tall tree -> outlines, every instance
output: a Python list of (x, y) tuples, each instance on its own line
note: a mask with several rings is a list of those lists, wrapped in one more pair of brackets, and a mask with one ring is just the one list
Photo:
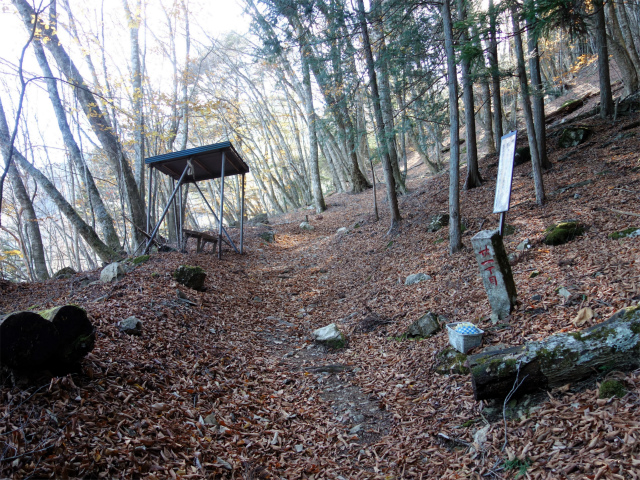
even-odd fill
[(303, 83), (306, 96), (305, 103), (308, 127), (310, 157), (311, 183), (315, 209), (318, 214), (326, 210), (326, 204), (323, 195), (320, 176), (319, 165), (319, 154), (317, 130), (317, 119), (313, 103), (313, 92), (311, 83), (310, 70), (307, 60), (304, 55), (304, 52), (301, 48), (301, 57), (303, 72)]
[(462, 245), (460, 224), (459, 179), (459, 114), (456, 60), (454, 47), (452, 19), (450, 5), (450, 0), (443, 0), (441, 11), (443, 23), (447, 69), (449, 99), (450, 129), (450, 150), (449, 173), (449, 213), (450, 217), (449, 230), (449, 249), (451, 254), (461, 251)]
[(388, 144), (385, 137), (385, 126), (378, 87), (374, 61), (369, 37), (364, 5), (363, 0), (358, 0), (358, 12), (360, 25), (363, 41), (363, 45), (369, 76), (369, 85), (373, 102), (380, 148), (382, 151), (382, 159), (383, 167), (387, 189), (387, 197), (389, 204), (391, 219), (391, 229), (395, 228), (401, 219), (398, 204), (394, 178), (388, 148)]
[(537, 203), (541, 206), (545, 201), (545, 196), (542, 173), (535, 128), (529, 93), (529, 85), (526, 74), (524, 53), (521, 35), (521, 30), (519, 20), (519, 14), (515, 3), (512, 3), (510, 8), (517, 62), (517, 73), (520, 85), (520, 89), (530, 151), (536, 197)]
[(546, 135), (546, 124), (544, 102), (544, 93), (540, 69), (540, 61), (538, 35), (535, 27), (536, 17), (534, 0), (529, 0), (526, 7), (525, 18), (528, 31), (527, 36), (529, 67), (531, 78), (532, 100), (532, 106), (538, 151), (541, 167), (546, 170), (550, 169), (552, 166), (547, 154)]
[(502, 104), (500, 82), (500, 75), (498, 59), (497, 24), (498, 13), (494, 4), (494, 0), (489, 0), (489, 41), (488, 56), (492, 82), (493, 118), (494, 137), (496, 144), (496, 151), (500, 153), (501, 139), (503, 135), (502, 114)]
[[(34, 166), (14, 147), (12, 151), (12, 157), (18, 165), (37, 181), (49, 196), (56, 204), (60, 211), (67, 217), (70, 222), (78, 231), (85, 241), (104, 262), (110, 262), (119, 258), (119, 255), (99, 238), (94, 229), (83, 220), (50, 180), (39, 170)], [(9, 130), (1, 100), (0, 101), (0, 147), (6, 159), (11, 149), (11, 144)]]
[(462, 26), (460, 30), (460, 36), (462, 48), (461, 55), (461, 70), (463, 86), (463, 99), (465, 114), (466, 140), (467, 154), (467, 175), (464, 187), (465, 191), (482, 185), (482, 179), (479, 170), (478, 162), (477, 141), (473, 87), (473, 82), (471, 76), (471, 54), (467, 48), (470, 44), (468, 29), (465, 23), (467, 20), (466, 0), (457, 0), (457, 4), (460, 22)]
[(609, 60), (609, 56), (607, 42), (605, 14), (603, 0), (592, 0), (595, 15), (594, 32), (596, 46), (598, 58), (598, 65), (600, 92), (600, 114), (602, 118), (610, 117), (613, 113), (613, 101), (610, 77)]
[[(94, 133), (100, 142), (114, 170), (122, 174), (128, 205), (133, 223), (138, 228), (134, 228), (134, 234), (139, 244), (147, 240), (143, 233), (146, 226), (146, 217), (143, 203), (132, 171), (119, 139), (105, 119), (93, 93), (89, 90), (80, 72), (66, 51), (57, 34), (57, 21), (55, 11), (55, 0), (50, 3), (50, 21), (40, 23), (43, 38), (47, 39), (45, 46), (50, 52), (69, 83), (74, 86), (74, 93), (88, 120)], [(37, 18), (33, 9), (25, 0), (11, 0), (22, 17), (23, 21), (27, 27), (32, 26), (32, 19)]]
[(51, 70), (40, 40), (36, 39), (32, 44), (35, 55), (43, 74), (49, 96), (60, 132), (71, 159), (74, 163), (87, 192), (90, 203), (102, 230), (103, 237), (108, 245), (115, 250), (120, 250), (120, 244), (113, 220), (104, 203), (79, 146), (76, 141), (70, 128), (58, 90), (57, 81)]
[[(44, 251), (43, 243), (38, 220), (33, 204), (32, 200), (27, 191), (16, 167), (12, 163), (9, 168), (9, 179), (13, 189), (14, 195), (20, 205), (20, 216), (25, 226), (30, 246), (30, 250), (33, 262), (35, 277), (39, 280), (45, 280), (49, 278)], [(2, 148), (3, 155), (7, 161), (8, 149)], [(25, 262), (30, 261), (25, 257)]]

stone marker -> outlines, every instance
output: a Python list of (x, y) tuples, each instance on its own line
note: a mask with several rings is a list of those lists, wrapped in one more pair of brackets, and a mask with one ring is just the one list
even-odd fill
[(475, 235), (471, 240), (480, 269), (485, 289), (487, 293), (492, 310), (491, 318), (494, 323), (508, 316), (515, 305), (517, 295), (512, 273), (502, 239), (498, 230), (484, 230)]
[(113, 262), (102, 269), (100, 276), (100, 280), (104, 283), (110, 283), (116, 281), (125, 276), (125, 271), (121, 263), (117, 262)]

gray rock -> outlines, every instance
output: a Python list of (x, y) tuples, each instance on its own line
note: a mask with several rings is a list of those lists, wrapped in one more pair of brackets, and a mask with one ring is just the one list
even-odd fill
[(332, 348), (341, 348), (345, 346), (346, 339), (343, 333), (338, 329), (336, 323), (331, 324), (326, 326), (319, 329), (315, 330), (312, 334), (313, 339), (318, 343)]
[(121, 332), (125, 334), (139, 336), (142, 334), (142, 325), (143, 327), (142, 321), (138, 319), (134, 316), (131, 316), (123, 320), (118, 323), (118, 327)]
[(428, 312), (409, 326), (406, 333), (408, 337), (421, 337), (425, 338), (431, 336), (440, 330), (440, 324), (437, 315), (431, 312)]
[(263, 240), (268, 243), (273, 243), (275, 240), (275, 236), (274, 232), (270, 231), (264, 231), (259, 234), (259, 237)]
[(219, 426), (219, 423), (216, 418), (215, 414), (211, 413), (204, 418), (204, 424), (207, 425), (215, 426), (215, 427)]
[(248, 223), (253, 225), (258, 224), (268, 224), (269, 222), (267, 213), (260, 213), (248, 220)]
[(484, 284), (492, 310), (492, 320), (496, 321), (509, 316), (516, 303), (517, 297), (516, 288), (508, 258), (500, 235), (498, 230), (484, 230), (475, 235), (471, 240)]
[(173, 273), (173, 278), (179, 283), (189, 288), (196, 290), (203, 290), (206, 275), (205, 271), (199, 266), (181, 265)]
[(308, 222), (304, 221), (300, 224), (299, 228), (304, 231), (310, 231), (314, 230), (314, 227)]
[(221, 466), (225, 469), (230, 471), (234, 469), (233, 468), (231, 464), (225, 460), (220, 457), (217, 457), (216, 460), (216, 464), (220, 465)]
[(68, 278), (77, 273), (73, 268), (69, 267), (65, 267), (56, 272), (53, 276), (53, 278), (58, 279), (63, 279)]
[(296, 444), (294, 447), (294, 448), (297, 453), (301, 453), (304, 449), (304, 446), (301, 444)]
[(531, 248), (531, 243), (530, 239), (526, 238), (516, 246), (516, 250), (519, 251), (523, 251)]
[(560, 148), (567, 148), (576, 146), (586, 141), (590, 137), (592, 130), (586, 127), (573, 127), (569, 128), (565, 128), (562, 132), (559, 139), (558, 144)]
[(343, 235), (349, 233), (349, 229), (345, 227), (342, 227), (338, 229), (336, 233), (339, 235)]
[(100, 275), (100, 280), (104, 283), (110, 283), (124, 277), (125, 271), (122, 265), (118, 261), (110, 264), (103, 268)]
[(418, 274), (413, 274), (408, 276), (405, 281), (405, 285), (412, 285), (421, 282), (421, 281), (430, 280), (432, 277), (424, 273), (416, 273)]
[(364, 428), (362, 424), (360, 424), (353, 427), (349, 430), (349, 434), (351, 435), (355, 435), (361, 432), (363, 429)]
[(444, 227), (448, 225), (450, 218), (448, 214), (438, 214), (430, 218), (430, 222), (427, 228), (427, 232), (435, 232)]

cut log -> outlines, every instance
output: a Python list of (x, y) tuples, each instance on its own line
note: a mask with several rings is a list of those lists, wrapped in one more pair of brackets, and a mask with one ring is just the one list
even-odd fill
[(17, 369), (24, 370), (38, 369), (46, 365), (59, 347), (59, 334), (54, 325), (36, 313), (26, 311), (10, 314), (0, 318), (0, 362), (4, 365)]
[(87, 353), (93, 349), (95, 342), (95, 332), (85, 310), (75, 305), (66, 305), (38, 313), (27, 311), (14, 313), (0, 318), (0, 363), (14, 369), (24, 371), (31, 371), (43, 369), (55, 370), (73, 365), (83, 358)]
[(55, 360), (58, 364), (65, 365), (76, 363), (92, 350), (95, 344), (95, 332), (93, 326), (88, 318), (85, 310), (78, 306), (74, 305), (65, 305), (59, 307), (39, 312), (40, 316), (49, 321), (54, 325), (58, 332), (60, 340), (59, 347), (55, 353)]
[(476, 400), (495, 399), (504, 399), (513, 389), (517, 379), (523, 382), (516, 392), (516, 396), (541, 390), (554, 388), (585, 379), (599, 372), (615, 369), (622, 370), (637, 368), (640, 364), (640, 306), (624, 308), (604, 322), (581, 331), (558, 334), (539, 342), (531, 342), (521, 346), (501, 349), (489, 349), (468, 357), (467, 364), (471, 371), (474, 396)]

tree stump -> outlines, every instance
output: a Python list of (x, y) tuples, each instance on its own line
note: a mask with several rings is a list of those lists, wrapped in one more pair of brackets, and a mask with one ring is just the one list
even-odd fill
[(53, 370), (67, 367), (76, 363), (94, 348), (95, 340), (95, 334), (94, 329), (84, 309), (74, 305), (65, 305), (37, 313), (28, 311), (17, 312), (0, 318), (0, 363), (14, 369), (24, 371), (31, 371), (41, 369), (48, 369)]
[(539, 342), (532, 342), (519, 346), (501, 349), (487, 350), (468, 357), (467, 364), (471, 371), (474, 396), (476, 400), (495, 399), (504, 399), (513, 389), (517, 379), (523, 382), (515, 394), (520, 395), (546, 389), (551, 389), (585, 379), (600, 371), (612, 369), (632, 369), (640, 366), (640, 307), (628, 307), (617, 312), (607, 321), (581, 331), (558, 334)]

